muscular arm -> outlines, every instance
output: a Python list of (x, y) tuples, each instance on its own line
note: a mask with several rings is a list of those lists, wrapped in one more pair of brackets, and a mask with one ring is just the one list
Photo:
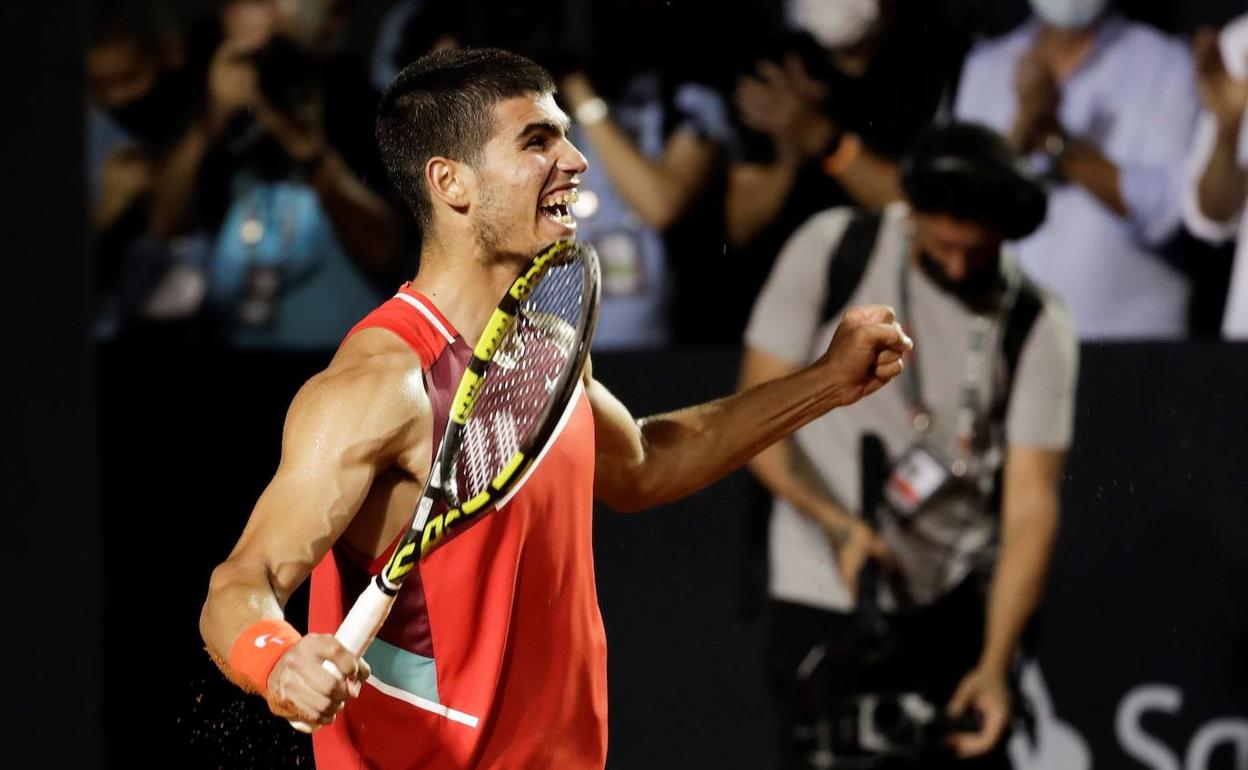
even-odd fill
[(910, 344), (893, 321), (891, 309), (876, 307), (849, 311), (826, 354), (814, 364), (731, 396), (668, 413), (637, 420), (606, 388), (589, 377), (588, 391), (595, 418), (597, 445), (595, 495), (616, 510), (633, 511), (677, 499), (703, 488), (745, 463), (753, 455), (833, 408), (852, 403), (876, 390), (901, 371), (900, 355)]
[(427, 421), (428, 407), (417, 365), (413, 376), (399, 361), (378, 363), (377, 358), (350, 355), (382, 332), (363, 332), (347, 345), (329, 369), (306, 383), (291, 404), (284, 430), (281, 459), (277, 472), (258, 500), (241, 537), (228, 558), (214, 570), (200, 620), (201, 633), (210, 652), (219, 660), (227, 660), (235, 639), (244, 630), (263, 618), (281, 619), (285, 602), (348, 527), (368, 492), (375, 475), (391, 465)]

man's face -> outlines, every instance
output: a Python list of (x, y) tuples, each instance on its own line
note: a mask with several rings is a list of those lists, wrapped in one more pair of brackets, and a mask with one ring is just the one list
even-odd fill
[(579, 177), (587, 168), (586, 159), (567, 138), (569, 120), (549, 94), (532, 94), (501, 101), (494, 106), (494, 133), (473, 170), (469, 214), (474, 233), (481, 244), (494, 253), (526, 259), (553, 241), (575, 236), (576, 224), (571, 214), (571, 203), (576, 200)]
[(137, 101), (148, 93), (155, 83), (157, 75), (156, 62), (140, 48), (137, 42), (128, 40), (111, 40), (94, 45), (88, 52), (88, 73), (90, 93), (94, 104), (105, 111), (114, 111)]
[(979, 295), (994, 287), (999, 268), (999, 260), (1002, 238), (997, 229), (987, 225), (942, 214), (914, 212), (915, 243), (920, 264), (942, 286), (961, 295)]

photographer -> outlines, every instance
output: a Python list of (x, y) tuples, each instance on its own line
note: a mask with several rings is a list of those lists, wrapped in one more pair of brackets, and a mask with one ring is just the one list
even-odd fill
[(219, 11), (220, 29), (192, 39), (192, 60), (198, 48), (204, 73), (203, 108), (157, 173), (149, 226), (153, 238), (164, 243), (185, 232), (207, 232), (211, 243), (206, 261), (210, 303), (224, 338), (234, 346), (289, 349), (336, 346), (355, 320), (385, 296), (376, 288), (396, 279), (409, 236), (399, 207), (378, 192), (386, 177), (374, 153), (371, 122), (376, 104), (363, 67), (334, 52), (333, 31), (342, 25), (327, 2), (283, 3), (276, 0), (226, 0)]
[[(1028, 235), (1045, 217), (1045, 195), (1001, 137), (977, 125), (957, 124), (923, 132), (900, 162), (905, 202), (892, 204), (878, 217), (839, 207), (816, 214), (789, 238), (752, 314), (741, 378), (743, 387), (795, 370), (809, 361), (826, 342), (844, 308), (866, 299), (893, 305), (917, 346), (898, 387), (862, 404), (819, 420), (756, 457), (750, 468), (775, 497), (770, 529), (771, 667), (779, 705), (783, 767), (1007, 767), (1003, 743), (1012, 711), (1009, 674), (1021, 632), (1039, 599), (1057, 526), (1059, 473), (1072, 432), (1077, 345), (1061, 305), (1022, 276), (1004, 242)], [(916, 746), (867, 745), (841, 733), (819, 747), (817, 723), (836, 717), (811, 706), (812, 667), (822, 657), (836, 709), (852, 711), (863, 697), (915, 693), (943, 718), (973, 716), (976, 727), (964, 732), (910, 731)], [(879, 435), (893, 465), (880, 493), (890, 502), (875, 529), (860, 517), (860, 438)], [(887, 571), (877, 593), (858, 597), (859, 580), (868, 562)], [(867, 635), (854, 605), (861, 600), (888, 609)], [(873, 755), (880, 763), (849, 764), (841, 757)]]

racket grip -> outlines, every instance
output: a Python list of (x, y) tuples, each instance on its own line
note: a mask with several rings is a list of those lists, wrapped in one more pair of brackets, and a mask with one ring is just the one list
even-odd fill
[[(394, 597), (382, 591), (376, 580), (371, 580), (366, 588), (357, 599), (335, 635), (340, 644), (355, 657), (361, 656), (381, 629), (394, 603)], [(321, 725), (294, 720), (290, 720), (291, 727), (301, 732), (310, 734)], [(343, 674), (331, 661), (325, 660), (322, 665), (324, 669), (337, 678), (342, 678)]]

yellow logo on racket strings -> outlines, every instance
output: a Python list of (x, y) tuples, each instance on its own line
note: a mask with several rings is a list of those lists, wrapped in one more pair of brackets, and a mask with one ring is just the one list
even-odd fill
[(466, 502), (462, 506), (430, 518), (426, 523), (421, 538), (420, 554), (421, 559), (451, 531), (470, 521), (475, 514), (487, 508), (494, 498), (521, 469), (529, 467), (524, 452), (517, 452), (508, 463), (495, 477), (490, 485), (491, 489), (484, 490)]

